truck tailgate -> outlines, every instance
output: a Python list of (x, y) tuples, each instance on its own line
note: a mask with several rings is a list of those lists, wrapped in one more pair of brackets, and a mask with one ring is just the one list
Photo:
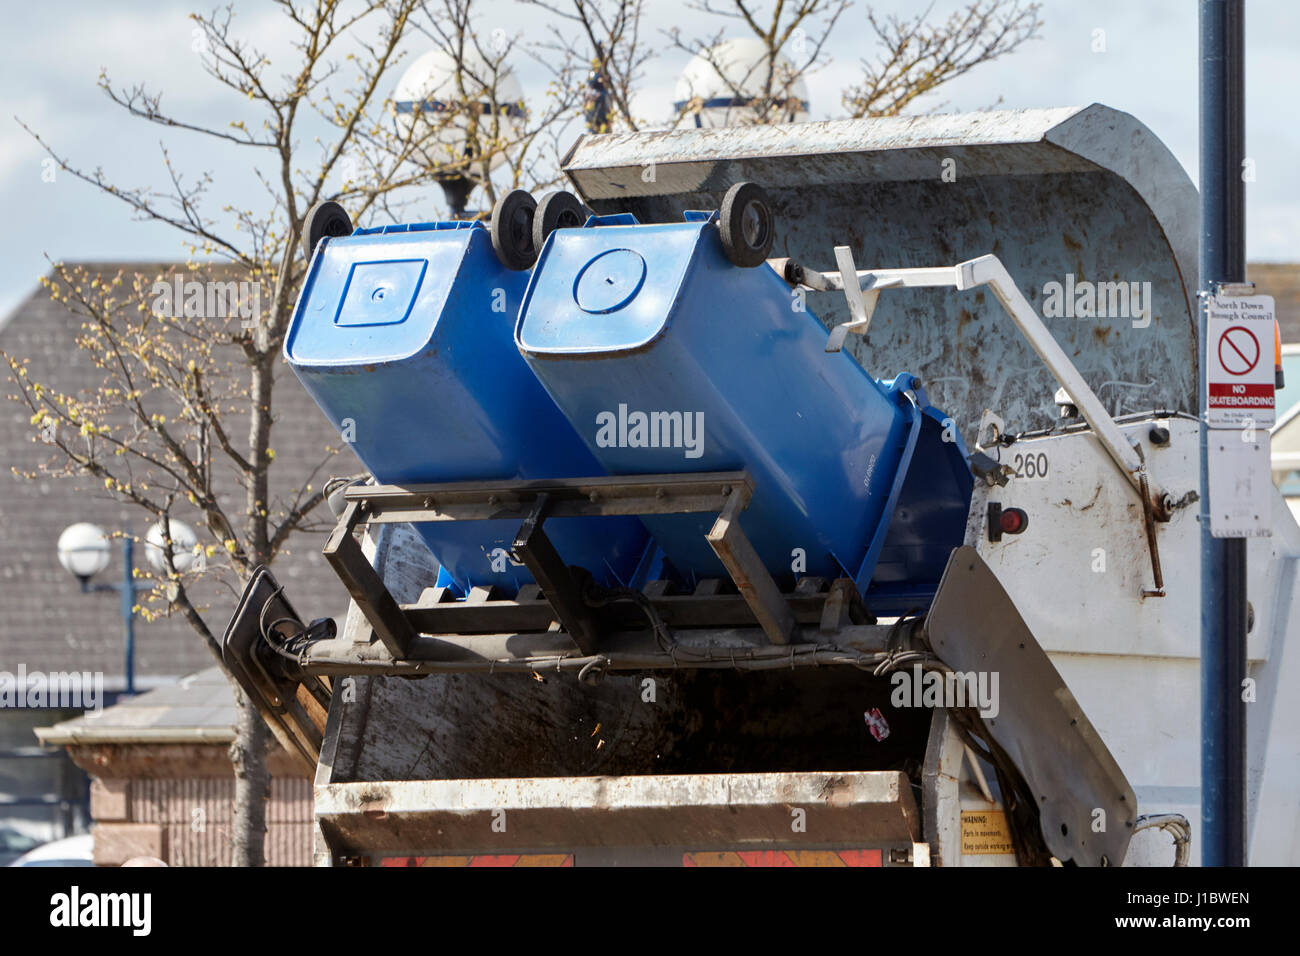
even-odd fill
[(834, 773), (693, 774), (332, 783), (316, 787), (316, 814), (327, 846), (320, 849), (338, 862), (386, 866), (493, 865), (588, 865), (875, 866), (912, 862), (913, 842), (920, 839), (920, 815), (907, 776), (894, 770)]

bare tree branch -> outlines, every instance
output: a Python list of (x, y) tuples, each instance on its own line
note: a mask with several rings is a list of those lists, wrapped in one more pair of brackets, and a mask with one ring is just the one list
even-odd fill
[(929, 20), (930, 8), (910, 19), (895, 16), (879, 17), (868, 7), (866, 17), (883, 50), (875, 62), (862, 61), (863, 81), (845, 91), (842, 105), (853, 118), (897, 115), (925, 95), (980, 65), (998, 59), (1038, 36), (1042, 24), (1038, 16), (1040, 5), (1036, 3), (1021, 4), (1020, 0), (975, 0), (940, 23)]

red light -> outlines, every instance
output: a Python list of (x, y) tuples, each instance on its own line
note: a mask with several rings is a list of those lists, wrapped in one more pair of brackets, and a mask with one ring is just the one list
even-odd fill
[(999, 518), (1000, 530), (1005, 534), (1018, 534), (1024, 531), (1027, 526), (1028, 520), (1027, 514), (1020, 508), (1009, 508), (1001, 511)]

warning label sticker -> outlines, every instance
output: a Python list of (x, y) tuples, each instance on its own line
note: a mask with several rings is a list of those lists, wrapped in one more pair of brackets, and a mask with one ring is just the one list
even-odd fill
[(1014, 849), (1005, 813), (1001, 811), (961, 811), (961, 835), (962, 853), (971, 855), (1014, 854)]
[(1212, 296), (1207, 301), (1206, 371), (1207, 375), (1207, 421), (1211, 427), (1239, 427), (1250, 423), (1267, 429), (1273, 424), (1275, 415), (1274, 300), (1270, 295), (1247, 296)]

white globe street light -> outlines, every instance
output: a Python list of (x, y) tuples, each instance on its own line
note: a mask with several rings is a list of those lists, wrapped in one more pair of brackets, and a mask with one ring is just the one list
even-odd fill
[(710, 128), (751, 124), (771, 119), (766, 115), (775, 109), (781, 122), (802, 122), (808, 120), (810, 111), (807, 88), (791, 61), (779, 54), (773, 59), (765, 43), (754, 36), (727, 40), (696, 55), (681, 73), (677, 86), (674, 107), (680, 118), (678, 128)]
[(62, 566), (77, 577), (83, 593), (115, 592), (119, 595), (125, 638), (125, 673), (126, 693), (129, 697), (135, 693), (134, 672), (134, 609), (136, 592), (143, 587), (134, 580), (132, 555), (134, 543), (129, 535), (123, 537), (123, 578), (120, 584), (91, 583), (90, 578), (105, 569), (110, 561), (110, 547), (108, 535), (103, 529), (91, 523), (82, 522), (71, 525), (62, 532), (57, 543), (58, 558)]
[(107, 533), (98, 526), (85, 521), (68, 526), (61, 534), (57, 543), (58, 559), (63, 568), (81, 579), (86, 579), (104, 570), (110, 562), (110, 545)]
[[(137, 593), (150, 589), (150, 583), (134, 580), (133, 538), (129, 535), (122, 536), (123, 554), (121, 583), (90, 582), (91, 577), (106, 569), (110, 561), (110, 545), (107, 532), (92, 523), (81, 522), (70, 526), (62, 532), (57, 543), (59, 564), (78, 578), (83, 593), (116, 592), (119, 596), (125, 636), (125, 678), (127, 695), (134, 695), (134, 619)], [(203, 569), (204, 557), (195, 532), (188, 524), (171, 518), (169, 528), (172, 547), (172, 564), (178, 573)], [(145, 546), (149, 562), (158, 572), (169, 572), (165, 558), (166, 541), (161, 520), (146, 533)]]
[[(181, 521), (173, 518), (168, 520), (170, 533), (172, 565), (176, 572), (183, 574), (191, 570), (203, 570), (203, 556), (198, 544), (198, 538), (193, 528)], [(166, 537), (162, 519), (151, 527), (145, 536), (145, 549), (147, 561), (158, 573), (169, 573), (171, 569), (166, 560)]]
[[(433, 49), (414, 61), (397, 83), (393, 95), (398, 133), (418, 145), (417, 159), (433, 167), (475, 160), (441, 179), (454, 218), (462, 216), (470, 190), (506, 159), (503, 147), (514, 142), (523, 126), (524, 112), (522, 88), (511, 69), (492, 64), (476, 51), (467, 51), (460, 61), (443, 49)], [(477, 124), (476, 143), (468, 142), (471, 123)], [(487, 157), (478, 154), (486, 147)]]

